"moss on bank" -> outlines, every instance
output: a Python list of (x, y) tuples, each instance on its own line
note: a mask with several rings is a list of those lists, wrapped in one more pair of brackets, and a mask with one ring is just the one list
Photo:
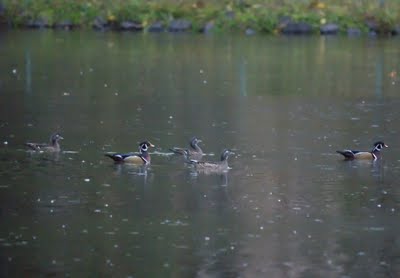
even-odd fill
[[(106, 29), (148, 30), (156, 24), (163, 30), (175, 22), (179, 28), (170, 30), (187, 31), (243, 31), (250, 30), (254, 32), (273, 33), (285, 33), (290, 25), (289, 32), (297, 33), (297, 29), (302, 33), (320, 33), (323, 27), (330, 23), (336, 25), (332, 33), (343, 32), (354, 29), (363, 32), (373, 32), (383, 34), (398, 34), (400, 23), (400, 0), (333, 0), (329, 1), (315, 0), (266, 0), (262, 1), (250, 0), (234, 0), (228, 1), (208, 0), (187, 1), (181, 0), (90, 0), (86, 1), (76, 0), (3, 0), (0, 9), (0, 14), (3, 23), (16, 27), (59, 27), (68, 29), (76, 27)], [(188, 24), (177, 23), (176, 19), (184, 19)]]

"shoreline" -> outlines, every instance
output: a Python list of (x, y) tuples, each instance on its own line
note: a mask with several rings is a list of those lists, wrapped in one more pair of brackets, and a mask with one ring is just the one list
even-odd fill
[(362, 3), (366, 6), (350, 1), (338, 0), (328, 4), (323, 1), (311, 0), (302, 2), (269, 0), (262, 4), (257, 4), (250, 0), (246, 1), (240, 0), (232, 1), (208, 2), (199, 0), (182, 2), (173, 0), (156, 1), (134, 0), (118, 0), (111, 2), (104, 0), (91, 0), (84, 2), (77, 0), (66, 0), (54, 1), (50, 4), (43, 0), (24, 2), (8, 0), (0, 1), (0, 22), (2, 28), (19, 29), (59, 29), (68, 30), (79, 29), (88, 30), (93, 29), (97, 31), (159, 32), (182, 33), (186, 32), (197, 33), (242, 33), (246, 35), (261, 34), (286, 35), (338, 35), (359, 36), (363, 35), (376, 36), (400, 36), (400, 8), (396, 0), (367, 0)]

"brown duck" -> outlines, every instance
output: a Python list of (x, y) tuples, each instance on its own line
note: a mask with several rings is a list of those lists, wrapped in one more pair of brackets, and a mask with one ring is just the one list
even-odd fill
[[(207, 161), (199, 161), (188, 159), (187, 160), (188, 163), (194, 166), (195, 169), (199, 171), (210, 172), (225, 172), (229, 170), (228, 161), (229, 154), (230, 155), (235, 153), (228, 149), (224, 149), (221, 155), (221, 157), (220, 161), (213, 161), (215, 162)], [(188, 154), (186, 151), (186, 158)]]
[(155, 146), (148, 141), (144, 141), (139, 144), (139, 153), (130, 152), (128, 153), (108, 153), (104, 155), (114, 160), (114, 162), (119, 163), (125, 163), (141, 165), (146, 165), (150, 164), (151, 160), (150, 154), (148, 152), (149, 147), (153, 147)]
[(196, 137), (192, 137), (189, 143), (190, 147), (191, 148), (186, 148), (174, 147), (170, 149), (173, 153), (181, 155), (184, 155), (191, 159), (198, 160), (200, 160), (204, 154), (202, 149), (197, 145), (203, 141), (201, 140)]
[(370, 151), (365, 151), (345, 150), (337, 151), (337, 152), (345, 157), (345, 160), (355, 160), (353, 159), (362, 160), (377, 160), (380, 156), (380, 151), (384, 148), (389, 147), (383, 141), (379, 141), (373, 144), (374, 148)]
[(35, 151), (46, 152), (58, 152), (61, 150), (59, 142), (60, 140), (64, 139), (59, 133), (55, 133), (51, 135), (49, 143), (35, 143), (29, 142), (25, 143), (25, 146), (30, 147), (28, 148)]

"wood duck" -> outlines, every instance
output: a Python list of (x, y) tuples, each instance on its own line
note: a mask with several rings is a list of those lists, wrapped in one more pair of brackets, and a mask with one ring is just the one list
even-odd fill
[(374, 142), (374, 147), (370, 152), (366, 151), (362, 151), (348, 150), (337, 151), (337, 152), (345, 157), (345, 160), (361, 159), (366, 160), (376, 160), (380, 157), (380, 152), (383, 148), (388, 147), (383, 141), (379, 141), (375, 143)]
[[(221, 157), (220, 161), (211, 162), (207, 161), (200, 161), (192, 160), (188, 159), (188, 163), (194, 165), (195, 169), (198, 170), (208, 172), (225, 172), (229, 169), (228, 162), (228, 156), (235, 153), (228, 149), (224, 149), (221, 155)], [(188, 155), (187, 151), (186, 153), (186, 157)]]
[(195, 137), (193, 137), (190, 141), (189, 143), (190, 147), (189, 149), (185, 148), (174, 147), (170, 149), (173, 153), (187, 156), (189, 158), (196, 160), (200, 160), (204, 154), (202, 150), (199, 146), (198, 144), (202, 142), (203, 141)]
[(139, 144), (139, 153), (130, 152), (128, 153), (121, 153), (105, 154), (105, 156), (109, 157), (115, 161), (117, 163), (121, 163), (140, 164), (145, 165), (150, 164), (151, 159), (149, 154), (148, 151), (149, 147), (156, 147), (148, 141), (144, 141)]
[(25, 143), (25, 146), (29, 147), (32, 150), (43, 152), (58, 152), (61, 150), (60, 147), (59, 141), (63, 139), (65, 139), (58, 133), (55, 133), (50, 136), (50, 141), (47, 145), (47, 143), (35, 143), (29, 142)]

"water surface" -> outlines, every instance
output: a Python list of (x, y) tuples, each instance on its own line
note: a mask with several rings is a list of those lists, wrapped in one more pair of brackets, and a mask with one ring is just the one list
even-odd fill
[[(399, 39), (323, 37), (220, 36), (42, 31), (34, 32), (11, 31), (0, 34), (0, 99), (0, 274), (7, 277), (42, 276), (185, 277), (397, 277), (400, 273), (399, 248), (399, 200), (398, 177), (400, 173), (398, 140), (399, 98)], [(227, 173), (209, 175), (193, 172), (180, 157), (171, 156), (168, 147), (185, 146), (194, 134), (202, 139), (207, 160), (217, 160), (223, 148), (233, 148), (237, 154), (228, 160), (232, 169)], [(155, 144), (150, 168), (116, 165), (102, 154), (111, 151), (136, 151), (138, 143), (145, 138)], [(376, 140), (384, 140), (390, 147), (379, 161), (345, 162), (334, 152), (338, 149), (349, 148), (370, 150)], [(60, 131), (65, 139), (62, 143), (63, 152), (53, 155), (30, 153), (22, 147), (25, 141), (45, 141), (53, 131)]]

